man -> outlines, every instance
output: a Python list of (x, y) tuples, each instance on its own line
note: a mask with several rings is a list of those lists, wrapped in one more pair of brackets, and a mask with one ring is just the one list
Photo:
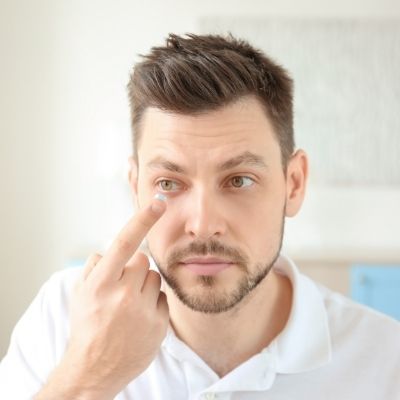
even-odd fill
[[(281, 253), (285, 217), (295, 216), (303, 201), (308, 173), (308, 163), (305, 151), (294, 149), (292, 106), (292, 82), (286, 71), (246, 42), (232, 37), (189, 35), (182, 37), (170, 34), (164, 47), (156, 47), (136, 66), (128, 86), (131, 105), (134, 148), (129, 179), (138, 212), (125, 226), (104, 255), (92, 254), (83, 269), (61, 271), (51, 277), (15, 328), (1, 371), (2, 398), (47, 400), (54, 399), (174, 399), (400, 399), (400, 325), (390, 318), (359, 305), (301, 275), (292, 261)], [(137, 249), (145, 237), (151, 259)], [(160, 273), (149, 267), (153, 259)]]

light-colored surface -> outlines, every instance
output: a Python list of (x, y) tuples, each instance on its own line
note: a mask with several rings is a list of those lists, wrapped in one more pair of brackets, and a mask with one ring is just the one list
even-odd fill
[(296, 262), (300, 271), (312, 279), (328, 287), (349, 297), (350, 293), (350, 264), (343, 262), (338, 262), (322, 260), (321, 261), (313, 260), (300, 260)]
[[(400, 17), (400, 4), (397, 0), (315, 1), (255, 0), (251, 2), (228, 0), (134, 2), (126, 0), (118, 2), (94, 1), (55, 1), (27, 2), (3, 0), (0, 5), (0, 44), (1, 48), (0, 101), (0, 163), (1, 179), (0, 235), (1, 245), (0, 298), (1, 310), (0, 355), (4, 354), (12, 327), (50, 273), (61, 268), (68, 259), (85, 257), (91, 252), (101, 250), (132, 212), (126, 180), (126, 159), (130, 153), (129, 114), (125, 88), (131, 67), (138, 54), (147, 52), (151, 45), (161, 44), (168, 32), (182, 33), (198, 31), (198, 18), (206, 16), (256, 16), (361, 18), (360, 19)], [(310, 203), (298, 217), (288, 223), (287, 232), (291, 243), (302, 243), (292, 251), (316, 252), (324, 257), (341, 249), (345, 252), (351, 251), (354, 237), (358, 238), (357, 246), (372, 253), (377, 242), (376, 251), (395, 252), (393, 246), (399, 236), (399, 224), (393, 222), (398, 215), (397, 191), (377, 191), (354, 196), (362, 199), (361, 205), (352, 201), (353, 195), (341, 197), (310, 193)], [(334, 245), (328, 253), (324, 247), (333, 240)], [(351, 227), (358, 227), (353, 235)]]
[(362, 187), (352, 188), (335, 187), (335, 188), (311, 186), (308, 189), (302, 208), (296, 217), (286, 219), (286, 230), (285, 245), (292, 255), (301, 259), (334, 260), (353, 262), (395, 262), (400, 260), (400, 214), (397, 209), (400, 202), (400, 187), (383, 189)]

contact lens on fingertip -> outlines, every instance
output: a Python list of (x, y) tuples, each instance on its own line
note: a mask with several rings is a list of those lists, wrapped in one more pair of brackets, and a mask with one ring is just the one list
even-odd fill
[(158, 193), (153, 197), (156, 199), (166, 202), (167, 198), (164, 194), (160, 193)]
[[(153, 201), (151, 205), (152, 210), (157, 213), (160, 213), (164, 211), (166, 207), (166, 203), (167, 197), (164, 195), (160, 193), (158, 193), (154, 196), (154, 200), (160, 200), (158, 201)], [(160, 202), (161, 200), (161, 204)]]

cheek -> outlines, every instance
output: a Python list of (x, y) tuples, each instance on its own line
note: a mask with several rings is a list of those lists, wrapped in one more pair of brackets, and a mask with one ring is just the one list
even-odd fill
[(263, 202), (258, 202), (256, 206), (247, 209), (243, 207), (243, 209), (238, 212), (236, 218), (241, 223), (240, 231), (240, 235), (244, 241), (248, 244), (255, 258), (263, 258), (275, 250), (281, 239), (282, 225), (284, 216), (283, 211), (284, 205), (280, 202), (270, 204), (265, 201)]
[(152, 228), (148, 234), (147, 238), (149, 246), (152, 251), (156, 251), (157, 250), (163, 252), (173, 245), (178, 241), (179, 235), (179, 224), (178, 219), (179, 215), (175, 215), (169, 208), (167, 204), (167, 209), (163, 215)]
[(254, 230), (268, 230), (273, 227), (280, 218), (282, 211), (282, 206), (281, 202), (271, 198), (267, 195), (263, 196), (256, 196), (253, 198), (235, 203), (229, 210), (231, 217), (231, 221), (236, 221), (241, 223), (245, 227), (249, 227)]

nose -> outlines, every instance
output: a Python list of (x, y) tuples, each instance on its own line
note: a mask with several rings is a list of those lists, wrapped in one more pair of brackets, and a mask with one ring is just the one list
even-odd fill
[(193, 193), (188, 200), (187, 214), (186, 218), (185, 231), (187, 235), (191, 236), (192, 239), (206, 240), (215, 237), (219, 237), (226, 232), (226, 223), (223, 214), (223, 206), (216, 197), (204, 191), (200, 193), (197, 191)]

